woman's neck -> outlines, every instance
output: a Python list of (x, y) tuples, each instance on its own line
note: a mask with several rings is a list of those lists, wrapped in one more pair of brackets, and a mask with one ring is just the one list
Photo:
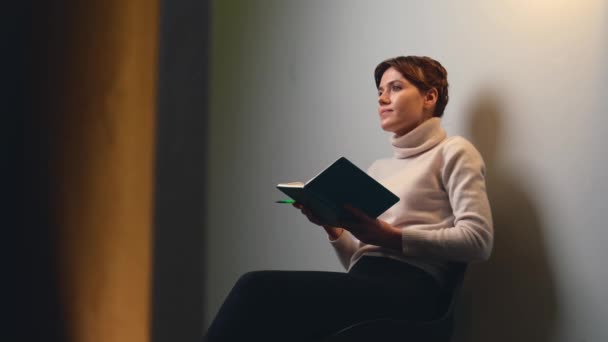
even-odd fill
[(394, 148), (394, 156), (401, 159), (410, 157), (423, 152), (433, 147), (446, 138), (446, 133), (441, 126), (441, 120), (437, 117), (433, 117), (423, 122), (405, 134), (401, 135), (394, 134), (391, 138), (391, 142)]

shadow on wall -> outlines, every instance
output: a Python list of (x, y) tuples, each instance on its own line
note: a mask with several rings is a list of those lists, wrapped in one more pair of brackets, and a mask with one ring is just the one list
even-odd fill
[(541, 342), (552, 341), (557, 304), (552, 273), (548, 263), (544, 246), (545, 241), (543, 234), (545, 230), (528, 193), (518, 181), (518, 173), (512, 172), (501, 158), (500, 151), (510, 146), (501, 146), (501, 122), (504, 112), (501, 99), (494, 91), (484, 91), (477, 96), (469, 108), (471, 136), (474, 144), (480, 151), (486, 163), (488, 195), (491, 203), (494, 222), (495, 237), (493, 254), (488, 262), (470, 265), (464, 288), (464, 297), (470, 306), (471, 312), (460, 312), (469, 316), (467, 326), (456, 328), (468, 336), (464, 340), (477, 342), (528, 341)]

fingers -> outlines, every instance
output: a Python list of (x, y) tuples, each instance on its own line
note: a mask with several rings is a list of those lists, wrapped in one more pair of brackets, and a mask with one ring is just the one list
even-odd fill
[(321, 224), (317, 217), (313, 214), (311, 210), (307, 208), (303, 208), (301, 209), (303, 213), (308, 219), (311, 222), (318, 225), (322, 225)]
[(353, 215), (354, 217), (363, 221), (370, 222), (374, 220), (362, 211), (354, 207), (347, 203), (344, 207), (347, 211)]
[(292, 204), (295, 208), (299, 209), (303, 214), (310, 218), (311, 217), (313, 216), (311, 210), (305, 207), (301, 204), (297, 202), (293, 204)]
[(317, 225), (322, 225), (321, 221), (316, 218), (316, 217), (310, 209), (297, 202), (293, 204), (292, 204), (295, 208), (299, 209), (307, 218), (309, 221)]
[(296, 202), (291, 205), (293, 206), (301, 211), (302, 211), (302, 213), (306, 214), (306, 212), (310, 212), (310, 210), (302, 205), (301, 203), (297, 202)]
[[(362, 211), (348, 204), (343, 207), (357, 220), (343, 222), (343, 226), (351, 228), (348, 230), (353, 230), (357, 231), (362, 229), (370, 224), (376, 221), (370, 217)], [(322, 225), (321, 221), (317, 218), (311, 210), (300, 203), (296, 202), (291, 205), (300, 210), (307, 218), (311, 222), (318, 225)]]

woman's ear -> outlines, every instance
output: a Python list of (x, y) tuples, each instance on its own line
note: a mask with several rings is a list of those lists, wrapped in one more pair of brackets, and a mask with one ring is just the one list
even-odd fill
[(432, 88), (426, 92), (424, 96), (424, 106), (426, 109), (430, 109), (434, 108), (437, 102), (438, 96), (438, 92), (436, 88)]

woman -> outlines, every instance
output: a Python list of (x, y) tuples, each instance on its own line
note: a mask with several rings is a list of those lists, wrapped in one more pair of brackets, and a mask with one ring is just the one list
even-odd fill
[(487, 261), (491, 252), (493, 237), (491, 214), (485, 188), (485, 167), (479, 152), (462, 137), (447, 138), (439, 123), (448, 101), (447, 71), (436, 61), (428, 57), (404, 56), (383, 61), (375, 68), (375, 80), (378, 91), (378, 113), (382, 129), (392, 133), (393, 158), (375, 161), (367, 172), (399, 197), (400, 201), (375, 220), (355, 208), (347, 207), (357, 220), (341, 223), (339, 227), (323, 226), (311, 211), (298, 203), (294, 204), (311, 222), (324, 228), (347, 273), (296, 271), (260, 271), (247, 273), (237, 282), (208, 331), (208, 341), (226, 341), (243, 339), (262, 340), (304, 341), (319, 339), (354, 323), (375, 318), (390, 317), (418, 320), (431, 319), (441, 314), (440, 298), (447, 292), (457, 262)]

